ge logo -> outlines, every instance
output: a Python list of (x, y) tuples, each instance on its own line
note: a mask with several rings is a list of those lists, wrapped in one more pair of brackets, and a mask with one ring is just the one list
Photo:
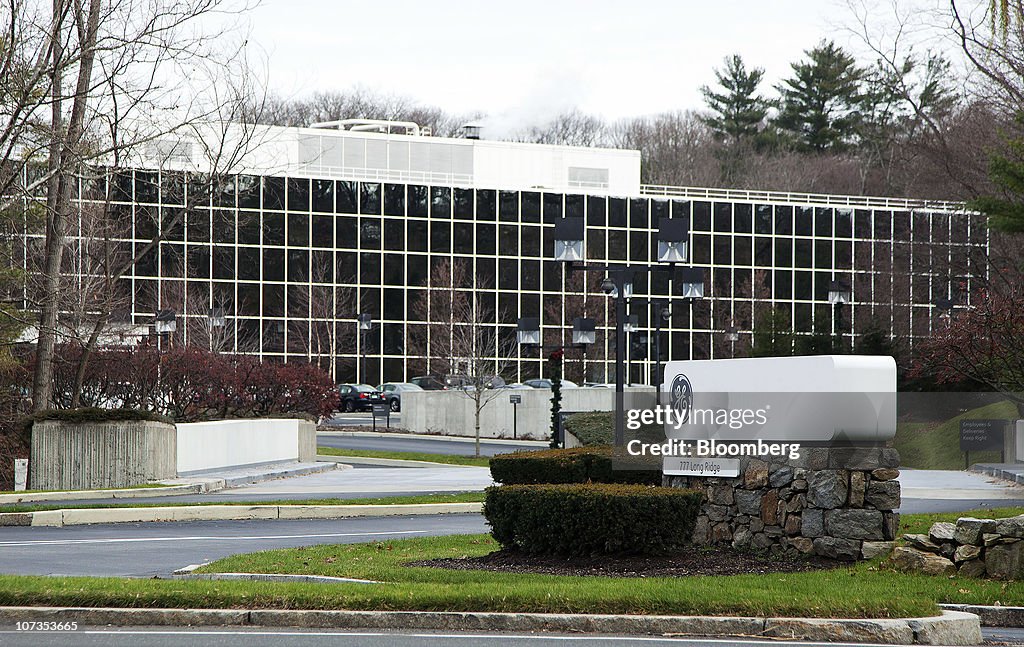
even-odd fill
[(671, 386), (671, 405), (678, 415), (680, 420), (684, 423), (688, 423), (690, 411), (693, 405), (693, 394), (692, 387), (687, 377), (682, 374), (678, 374), (674, 379)]

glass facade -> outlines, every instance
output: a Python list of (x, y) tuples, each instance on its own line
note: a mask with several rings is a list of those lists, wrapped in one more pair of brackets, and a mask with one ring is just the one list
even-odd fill
[[(567, 274), (553, 258), (553, 222), (566, 215), (585, 218), (587, 259), (596, 263), (654, 263), (658, 220), (678, 217), (690, 222), (690, 263), (705, 270), (705, 298), (689, 304), (671, 296), (679, 290), (671, 274), (637, 275), (631, 309), (642, 329), (632, 339), (633, 381), (647, 381), (654, 369), (654, 328), (645, 299), (662, 298), (671, 302), (671, 318), (662, 325), (661, 359), (706, 359), (744, 355), (760, 319), (771, 308), (783, 309), (797, 332), (842, 333), (846, 343), (873, 321), (912, 343), (941, 323), (933, 303), (940, 298), (969, 298), (973, 276), (983, 267), (988, 240), (983, 219), (945, 209), (897, 209), (882, 201), (844, 208), (815, 201), (752, 199), (739, 194), (710, 198), (646, 195), (628, 198), (582, 193), (572, 194), (314, 178), (239, 176), (213, 191), (192, 176), (141, 169), (82, 186), (79, 201), (82, 215), (109, 198), (126, 223), (113, 242), (127, 254), (142, 254), (121, 282), (130, 304), (123, 315), (137, 325), (149, 324), (158, 310), (175, 310), (182, 344), (210, 334), (206, 320), (211, 307), (225, 309), (222, 351), (255, 353), (268, 360), (308, 359), (330, 368), (339, 382), (356, 379), (357, 358), (365, 352), (367, 369), (363, 382), (400, 381), (427, 371), (427, 363), (410, 342), (425, 325), (415, 307), (426, 289), (433, 265), (460, 258), (471, 266), (472, 290), (496, 311), (495, 325), (510, 339), (519, 316), (541, 316), (544, 329), (567, 339), (577, 297), (593, 295), (604, 310), (587, 377), (601, 381), (614, 372), (607, 358), (614, 356), (613, 303), (601, 296), (594, 273)], [(528, 379), (544, 372), (537, 351), (520, 351), (504, 377), (510, 381)], [(838, 322), (827, 301), (828, 285), (837, 278), (851, 285), (852, 299)], [(21, 258), (27, 268), (42, 232), (25, 231)], [(88, 239), (80, 227), (70, 234), (71, 258), (82, 254)], [(372, 315), (373, 328), (360, 337), (354, 317), (360, 312)], [(727, 342), (723, 331), (736, 327), (740, 340)], [(167, 234), (146, 251), (158, 229)]]

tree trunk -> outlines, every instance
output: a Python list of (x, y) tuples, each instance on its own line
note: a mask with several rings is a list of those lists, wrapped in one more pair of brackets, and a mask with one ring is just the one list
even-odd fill
[(474, 401), (475, 407), (475, 457), (480, 457), (480, 415), (482, 404), (479, 398), (479, 391), (478, 396)]
[(82, 349), (77, 368), (72, 393), (70, 407), (73, 409), (80, 407), (80, 400), (85, 378), (86, 369), (92, 353), (96, 346), (101, 332), (106, 324), (108, 318), (105, 314), (95, 323), (89, 339)]
[(60, 305), (59, 282), (64, 250), (65, 225), (70, 212), (71, 198), (68, 181), (70, 171), (63, 160), (74, 158), (73, 152), (81, 140), (95, 57), (95, 47), (100, 17), (100, 0), (92, 0), (87, 18), (79, 12), (74, 13), (75, 26), (79, 34), (81, 55), (71, 113), (66, 134), (63, 132), (62, 95), (62, 68), (64, 55), (61, 43), (64, 9), (63, 0), (53, 0), (53, 14), (52, 98), (50, 156), (47, 167), (54, 172), (48, 189), (43, 294), (41, 301), (39, 335), (33, 384), (33, 411), (40, 411), (49, 407), (52, 399), (52, 379), (58, 314)]

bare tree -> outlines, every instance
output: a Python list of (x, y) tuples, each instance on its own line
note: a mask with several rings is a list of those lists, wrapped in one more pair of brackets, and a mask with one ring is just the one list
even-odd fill
[(472, 287), (472, 273), (465, 262), (444, 260), (434, 265), (429, 273), (426, 295), (413, 306), (422, 320), (427, 321), (422, 337), (410, 340), (430, 359), (432, 369), (450, 378), (451, 389), (470, 399), (473, 405), (475, 438), (475, 455), (480, 456), (480, 420), (482, 410), (503, 392), (494, 388), (496, 379), (508, 366), (515, 351), (514, 338), (501, 334), (494, 309), (484, 304)]
[[(213, 169), (239, 140), (237, 131), (216, 144), (210, 130), (225, 129), (224, 105), (237, 105), (239, 96), (224, 96), (226, 87), (231, 94), (248, 83), (228, 83), (225, 79), (248, 79), (241, 47), (231, 45), (226, 29), (202, 30), (198, 23), (217, 24), (217, 17), (246, 7), (230, 5), (230, 0), (143, 0), (91, 0), (86, 4), (55, 0), (49, 8), (42, 3), (9, 1), (10, 21), (1, 65), (13, 73), (4, 79), (12, 90), (3, 108), (8, 118), (0, 135), (0, 159), (11, 172), (0, 179), (8, 190), (33, 166), (46, 169), (23, 187), (27, 191), (46, 186), (45, 237), (39, 294), (39, 336), (33, 388), (33, 407), (43, 409), (50, 403), (52, 365), (62, 309), (61, 285), (69, 224), (73, 221), (78, 180), (97, 169), (118, 169), (156, 158), (180, 158), (189, 145), (182, 142), (191, 134), (205, 165)], [(0, 211), (22, 198), (5, 189)], [(99, 316), (93, 340), (102, 332), (106, 317)], [(182, 78), (189, 78), (190, 92), (181, 92)], [(107, 270), (108, 279), (125, 273)]]

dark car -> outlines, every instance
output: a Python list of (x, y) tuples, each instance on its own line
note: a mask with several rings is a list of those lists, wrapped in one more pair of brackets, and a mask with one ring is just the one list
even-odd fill
[(340, 407), (342, 411), (347, 412), (372, 410), (373, 404), (380, 404), (386, 402), (383, 393), (369, 385), (361, 384), (342, 384), (338, 386), (340, 398)]
[(410, 383), (415, 385), (424, 390), (443, 390), (447, 388), (443, 379), (437, 376), (429, 376), (418, 376), (410, 379)]
[(403, 392), (414, 391), (423, 391), (424, 389), (417, 385), (412, 383), (383, 383), (376, 388), (383, 393), (386, 400), (389, 404), (390, 410), (398, 413), (401, 409), (401, 400)]

